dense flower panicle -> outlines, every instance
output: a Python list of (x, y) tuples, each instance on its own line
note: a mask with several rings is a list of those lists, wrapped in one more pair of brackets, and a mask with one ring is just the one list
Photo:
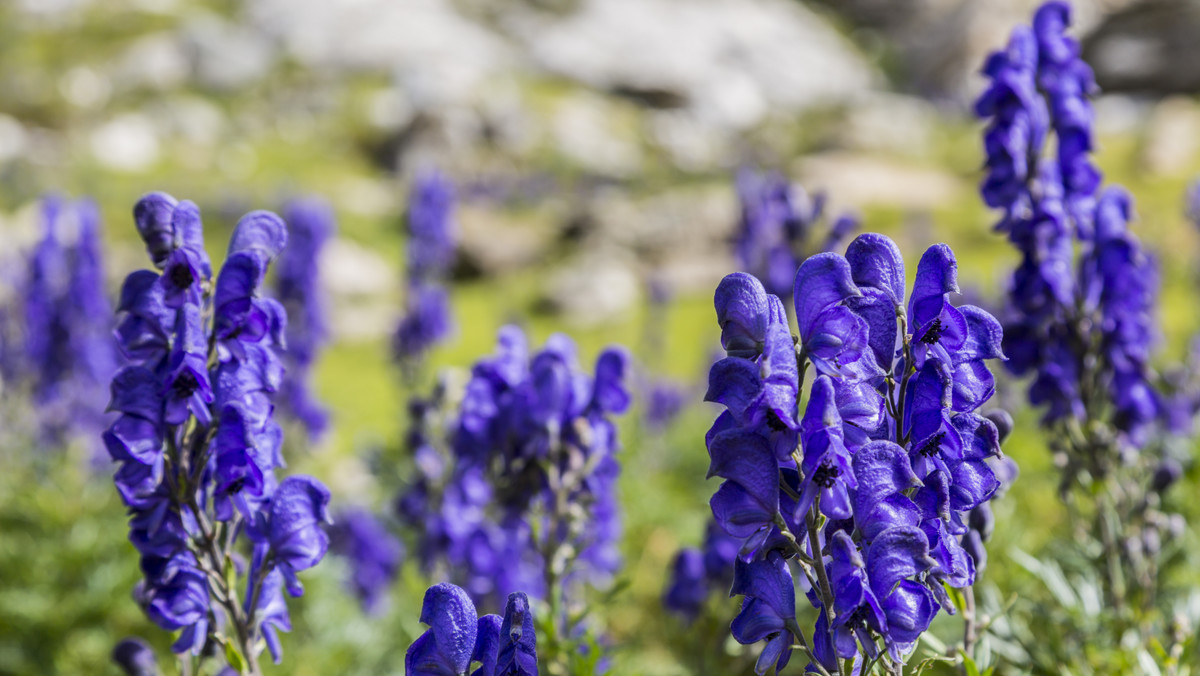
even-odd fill
[(319, 352), (328, 341), (326, 301), (322, 291), (319, 261), (323, 246), (334, 236), (336, 227), (331, 207), (320, 198), (311, 197), (290, 201), (285, 209), (284, 217), (289, 226), (289, 241), (276, 263), (275, 295), (284, 307), (289, 321), (286, 334), (287, 349), (284, 356), (287, 373), (280, 396), (280, 402), (285, 412), (301, 422), (311, 437), (319, 437), (328, 425), (328, 412), (311, 391), (311, 371)]
[(683, 411), (688, 399), (685, 385), (666, 378), (658, 378), (649, 383), (645, 388), (646, 401), (644, 415), (646, 424), (652, 429), (661, 430), (669, 426), (679, 415)]
[[(111, 457), (119, 465), (114, 482), (130, 513), (130, 540), (141, 555), (144, 575), (137, 596), (150, 619), (164, 629), (181, 632), (174, 650), (199, 652), (208, 639), (213, 615), (246, 624), (236, 630), (242, 655), (254, 662), (257, 636), (261, 636), (277, 663), (282, 655), (276, 631), (291, 629), (282, 590), (296, 596), (302, 592), (296, 573), (319, 563), (329, 543), (319, 524), (328, 520), (329, 491), (312, 477), (293, 476), (277, 482), (273, 471), (281, 465), (282, 432), (273, 417), (272, 397), (282, 382), (283, 370), (277, 351), (283, 348), (287, 317), (282, 305), (261, 295), (266, 269), (287, 244), (284, 221), (267, 212), (252, 212), (240, 220), (233, 234), (226, 260), (215, 281), (203, 241), (199, 210), (193, 203), (151, 192), (133, 210), (138, 229), (159, 272), (144, 270), (130, 274), (122, 288), (116, 338), (129, 363), (112, 378), (110, 411), (119, 415), (102, 437)], [(205, 571), (229, 570), (234, 552), (227, 548), (239, 541), (248, 541), (254, 553), (248, 572), (238, 568), (244, 589), (226, 588), (229, 582)]]
[(761, 173), (742, 168), (737, 174), (735, 183), (740, 204), (740, 215), (734, 246), (741, 268), (761, 280), (770, 293), (787, 299), (797, 266), (810, 255), (839, 248), (844, 240), (859, 225), (854, 217), (845, 214), (839, 217), (820, 234), (817, 230), (824, 217), (826, 197), (822, 192), (810, 195), (798, 186), (794, 186), (782, 175), (772, 172)]
[[(1109, 421), (1126, 453), (1144, 445), (1152, 429), (1167, 415), (1154, 386), (1148, 359), (1156, 338), (1153, 316), (1158, 292), (1157, 266), (1127, 227), (1133, 216), (1132, 198), (1118, 187), (1100, 190), (1101, 174), (1092, 162), (1094, 114), (1089, 99), (1097, 90), (1090, 67), (1081, 59), (1078, 41), (1066, 34), (1071, 17), (1068, 3), (1052, 0), (1036, 10), (1031, 27), (1017, 27), (1007, 50), (993, 54), (984, 70), (991, 83), (976, 105), (976, 112), (989, 121), (984, 143), (989, 171), (981, 190), (987, 205), (1005, 210), (1000, 226), (1023, 256), (1010, 285), (1004, 345), (1013, 373), (1033, 376), (1029, 392), (1030, 402), (1045, 409), (1044, 423), (1050, 426), (1096, 415), (1106, 398), (1112, 412)], [(1056, 156), (1045, 156), (1052, 132)]]
[(478, 616), (475, 606), (464, 590), (452, 584), (440, 583), (428, 589), (425, 595), (420, 620), (430, 628), (409, 646), (405, 659), (405, 676), (465, 676), (473, 663), (479, 664), (470, 676), (538, 676), (538, 670), (533, 616), (526, 595), (519, 591), (508, 596), (503, 617), (494, 615)]
[(353, 508), (340, 513), (335, 520), (335, 526), (332, 532), (332, 549), (347, 559), (351, 569), (350, 586), (368, 613), (378, 610), (399, 570), (404, 554), (403, 544), (391, 534), (383, 523), (371, 513), (361, 508)]
[(51, 195), (42, 200), (43, 236), (26, 257), (24, 269), (14, 275), (15, 307), (5, 308), (4, 345), (0, 347), (0, 372), (9, 387), (28, 391), (36, 405), (34, 412), (37, 433), (43, 443), (59, 445), (74, 437), (94, 439), (109, 421), (103, 413), (106, 384), (118, 367), (118, 353), (112, 335), (113, 319), (103, 267), (99, 215), (95, 205), (87, 200), (72, 202)]
[(731, 584), (735, 561), (742, 543), (740, 539), (731, 536), (711, 520), (707, 528), (705, 540), (701, 548), (683, 548), (676, 554), (663, 598), (664, 608), (689, 619), (695, 618), (700, 612), (707, 599), (718, 589), (723, 594), (727, 592)]
[[(565, 573), (567, 583), (604, 581), (617, 571), (621, 516), (616, 491), (620, 468), (616, 454), (620, 447), (612, 417), (625, 412), (630, 404), (628, 354), (616, 347), (601, 352), (590, 375), (579, 367), (574, 343), (563, 334), (552, 335), (542, 349), (531, 354), (523, 331), (510, 325), (501, 330), (495, 355), (478, 362), (447, 425), (448, 433), (443, 441), (425, 423), (431, 411), (420, 403), (412, 413), (416, 423), (407, 443), (418, 469), (416, 479), (396, 502), (401, 520), (421, 527), (417, 549), (426, 567), (442, 560), (476, 600), (499, 600), (518, 588), (539, 599), (548, 593), (545, 551), (570, 545), (573, 555)], [(438, 454), (439, 445), (445, 446), (446, 455)]]
[[(969, 537), (968, 515), (985, 507), (999, 488), (1000, 439), (995, 423), (975, 413), (993, 396), (995, 385), (985, 361), (1004, 357), (1000, 322), (979, 307), (949, 302), (958, 289), (956, 258), (946, 245), (930, 246), (921, 259), (910, 296), (905, 290), (904, 262), (896, 245), (882, 235), (864, 234), (850, 244), (846, 256), (826, 252), (807, 258), (796, 271), (793, 296), (799, 331), (794, 339), (777, 299), (744, 272), (727, 276), (716, 291), (715, 304), (727, 357), (711, 367), (708, 398), (727, 407), (707, 434), (710, 474), (725, 480), (710, 501), (716, 525), (740, 542), (733, 593), (747, 597), (732, 632), (743, 644), (768, 640), (755, 670), (760, 674), (786, 665), (796, 631), (789, 563), (795, 557), (804, 562), (809, 601), (820, 610), (811, 654), (825, 669), (838, 673), (836, 661), (862, 655), (873, 659), (885, 649), (892, 660), (902, 661), (941, 607), (954, 612), (943, 585), (972, 586), (977, 572), (972, 554), (982, 557), (980, 533)], [(675, 584), (668, 591), (668, 605), (692, 614), (704, 598), (683, 585), (699, 585), (698, 552), (683, 552), (677, 560)], [(808, 367), (816, 371), (803, 413), (795, 410)], [(823, 568), (830, 582), (813, 573), (813, 565)]]
[(453, 265), (456, 243), (456, 226), (454, 218), (455, 198), (453, 186), (445, 176), (434, 170), (419, 174), (414, 180), (409, 196), (409, 207), (406, 215), (407, 233), (407, 287), (406, 314), (401, 320), (393, 338), (393, 352), (400, 360), (415, 360), (453, 333), (454, 327), (446, 291), (443, 287)]

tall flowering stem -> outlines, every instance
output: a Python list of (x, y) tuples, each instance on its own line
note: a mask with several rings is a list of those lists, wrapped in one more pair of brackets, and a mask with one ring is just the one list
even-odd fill
[(173, 651), (206, 656), (221, 648), (233, 669), (255, 675), (263, 643), (277, 663), (283, 654), (276, 630), (291, 630), (284, 591), (297, 597), (303, 590), (296, 574), (319, 563), (329, 543), (319, 524), (327, 519), (328, 490), (317, 480), (303, 475), (276, 480), (275, 469), (282, 466), (282, 431), (273, 418), (272, 398), (284, 374), (277, 351), (283, 348), (287, 317), (280, 303), (260, 295), (267, 268), (288, 242), (285, 225), (278, 216), (262, 210), (245, 215), (234, 230), (225, 262), (214, 282), (196, 204), (153, 192), (136, 203), (133, 217), (156, 269), (131, 272), (122, 287), (116, 336), (128, 363), (113, 377), (110, 409), (120, 415), (102, 437), (113, 460), (119, 465), (114, 482), (130, 513), (130, 540), (139, 552), (144, 576), (135, 595), (150, 619), (165, 630), (180, 632)]
[(456, 229), (454, 218), (455, 200), (454, 187), (446, 177), (435, 171), (427, 171), (417, 175), (411, 188), (406, 219), (407, 232), (406, 311), (393, 336), (393, 352), (411, 381), (415, 380), (415, 372), (427, 352), (450, 335), (453, 330), (453, 321), (444, 284), (454, 260)]
[(442, 569), (480, 602), (498, 601), (517, 589), (546, 602), (550, 612), (545, 639), (552, 661), (564, 664), (581, 627), (573, 618), (580, 599), (571, 593), (582, 583), (607, 581), (619, 568), (620, 512), (616, 494), (619, 443), (613, 417), (626, 411), (631, 400), (626, 385), (630, 361), (624, 350), (610, 347), (599, 355), (592, 375), (580, 369), (573, 342), (563, 334), (552, 336), (541, 350), (530, 355), (525, 334), (514, 325), (502, 328), (495, 356), (476, 362), (454, 415), (432, 412), (423, 401), (414, 412), (417, 421), (442, 420), (448, 435), (439, 439), (435, 430), (422, 424), (410, 440), (416, 461), (417, 477), (396, 501), (400, 517), (419, 531), (418, 554), (427, 567)]
[(745, 168), (737, 173), (735, 185), (740, 205), (739, 219), (734, 237), (734, 250), (742, 270), (756, 276), (770, 293), (789, 301), (795, 269), (810, 255), (840, 248), (851, 233), (858, 228), (858, 219), (848, 214), (840, 215), (825, 227), (826, 194), (819, 192), (810, 194), (777, 172), (760, 172)]
[(285, 413), (299, 421), (311, 439), (319, 438), (328, 427), (328, 412), (311, 391), (311, 370), (319, 354), (329, 340), (326, 300), (322, 293), (319, 261), (322, 249), (337, 230), (332, 208), (321, 198), (309, 197), (291, 200), (285, 208), (284, 216), (289, 226), (289, 241), (276, 262), (275, 296), (284, 306), (289, 318), (286, 335), (287, 349), (284, 355), (286, 374), (281, 389), (280, 400)]
[[(733, 637), (744, 645), (766, 640), (755, 673), (784, 670), (797, 646), (810, 660), (806, 670), (822, 674), (897, 673), (940, 608), (956, 613), (948, 588), (969, 589), (976, 579), (978, 556), (963, 547), (969, 536), (968, 514), (986, 504), (999, 489), (1000, 434), (994, 421), (977, 413), (994, 393), (994, 381), (985, 361), (1002, 357), (1000, 322), (978, 307), (949, 303), (957, 288), (956, 260), (947, 245), (933, 245), (921, 259), (907, 304), (903, 258), (895, 244), (883, 235), (864, 234), (851, 243), (845, 256), (827, 252), (808, 257), (794, 275), (793, 297), (799, 335), (793, 335), (783, 303), (750, 274), (727, 275), (716, 290), (715, 305), (727, 357), (711, 367), (707, 399), (726, 406), (706, 436), (711, 476), (725, 480), (710, 501), (715, 521), (727, 534), (740, 540), (731, 594), (744, 596), (742, 611), (732, 622)], [(792, 570), (799, 570), (808, 601), (820, 612), (810, 632), (797, 623)], [(798, 408), (806, 382), (811, 383), (803, 413)]]
[(1157, 337), (1155, 314), (1159, 284), (1157, 264), (1128, 227), (1134, 216), (1132, 199), (1120, 186), (1100, 187), (1102, 175), (1092, 162), (1094, 114), (1088, 97), (1097, 91), (1091, 69), (1081, 58), (1079, 43), (1066, 33), (1071, 17), (1068, 3), (1051, 0), (1038, 8), (1031, 25), (1015, 28), (1007, 49), (991, 54), (983, 70), (990, 83), (976, 104), (977, 114), (988, 122), (983, 136), (987, 160), (982, 192), (986, 204), (1003, 212), (997, 227), (1023, 256), (1011, 278), (1004, 347), (1013, 373), (1030, 378), (1029, 401), (1044, 412), (1041, 422), (1062, 472), (1061, 493), (1071, 507), (1089, 512), (1075, 515), (1081, 539), (1100, 534), (1106, 596), (1119, 609), (1135, 598), (1152, 605), (1158, 576), (1156, 547), (1145, 546), (1167, 524), (1149, 478), (1165, 461), (1166, 438), (1172, 433), (1190, 431), (1194, 403), (1166, 395), (1149, 363)]
[(28, 255), (23, 273), (16, 282), (15, 307), (3, 309), (4, 326), (0, 326), (0, 375), (7, 389), (27, 392), (34, 405), (35, 432), (41, 445), (60, 446), (77, 437), (95, 439), (109, 422), (102, 412), (106, 386), (118, 367), (117, 347), (112, 335), (114, 323), (104, 271), (99, 214), (94, 204), (87, 200), (72, 202), (51, 195), (42, 200), (42, 237)]

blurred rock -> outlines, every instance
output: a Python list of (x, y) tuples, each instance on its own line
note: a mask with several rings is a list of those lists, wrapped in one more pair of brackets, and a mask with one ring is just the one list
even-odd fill
[(395, 292), (400, 286), (399, 279), (391, 266), (374, 251), (346, 238), (336, 237), (322, 250), (320, 265), (324, 284), (334, 298), (345, 298), (369, 296), (383, 297)]
[(266, 40), (251, 27), (227, 22), (215, 16), (204, 16), (188, 23), (183, 30), (185, 49), (191, 60), (197, 79), (206, 86), (228, 90), (245, 87), (261, 80), (267, 76), (274, 62), (274, 52), (270, 41)]
[(883, 205), (915, 210), (927, 210), (943, 206), (965, 187), (952, 175), (942, 171), (914, 166), (910, 164), (867, 155), (841, 152), (829, 153), (803, 158), (797, 162), (794, 174), (797, 180), (810, 190), (825, 190), (838, 203), (858, 206)]
[(14, 118), (0, 112), (0, 164), (21, 156), (27, 150), (27, 134), (20, 122)]
[(621, 192), (602, 193), (588, 204), (588, 209), (597, 224), (597, 238), (650, 257), (666, 253), (680, 253), (722, 248), (730, 238), (737, 219), (738, 207), (731, 182), (703, 187), (678, 188), (636, 200)]
[(769, 109), (799, 110), (845, 100), (866, 91), (873, 77), (872, 69), (837, 32), (800, 3), (778, 0), (584, 0), (575, 11), (564, 14), (540, 13), (515, 14), (505, 17), (504, 28), (528, 48), (533, 59), (542, 69), (608, 91), (628, 96), (650, 107), (689, 107), (707, 122), (737, 130), (758, 122)]
[(415, 108), (425, 110), (466, 102), (488, 78), (507, 69), (512, 63), (512, 51), (500, 37), (459, 14), (450, 0), (359, 0), (355, 2), (329, 2), (325, 0), (249, 0), (246, 4), (248, 17), (262, 32), (280, 39), (289, 54), (305, 65), (324, 70), (381, 70), (395, 73), (397, 83)]
[(641, 167), (641, 154), (633, 129), (620, 129), (621, 117), (612, 102), (599, 95), (581, 92), (572, 95), (559, 102), (553, 116), (554, 149), (574, 164), (593, 174), (622, 177), (635, 173)]
[(157, 90), (167, 90), (181, 86), (190, 74), (190, 65), (182, 44), (175, 36), (169, 33), (156, 33), (140, 38), (132, 43), (117, 60), (114, 68), (116, 84), (120, 87), (131, 88), (144, 87)]
[(543, 291), (547, 304), (551, 310), (562, 313), (569, 321), (581, 325), (598, 325), (628, 312), (640, 299), (641, 283), (632, 260), (626, 252), (615, 248), (594, 247), (587, 249), (551, 274)]
[(497, 275), (524, 267), (543, 259), (554, 243), (555, 233), (551, 227), (526, 218), (515, 218), (510, 213), (487, 206), (481, 207), (462, 205), (457, 212), (460, 233), (458, 273), (468, 277)]
[(1143, 0), (1105, 17), (1084, 43), (1084, 55), (1095, 70), (1099, 86), (1108, 91), (1131, 91), (1160, 94), (1200, 92), (1200, 3), (1190, 0)]
[(113, 169), (125, 171), (141, 171), (147, 169), (158, 159), (160, 151), (159, 135), (152, 120), (146, 115), (139, 113), (127, 113), (118, 116), (97, 128), (91, 134), (90, 143), (92, 154), (99, 163)]
[(878, 151), (919, 157), (928, 153), (933, 132), (937, 122), (937, 111), (929, 102), (913, 97), (893, 94), (873, 93), (848, 107), (841, 124), (837, 128), (837, 139), (842, 146), (857, 151)]
[(1183, 97), (1171, 97), (1162, 101), (1155, 106), (1146, 126), (1144, 142), (1141, 153), (1141, 160), (1146, 169), (1156, 174), (1177, 174), (1191, 168), (1193, 161), (1200, 146), (1200, 106), (1191, 100)]

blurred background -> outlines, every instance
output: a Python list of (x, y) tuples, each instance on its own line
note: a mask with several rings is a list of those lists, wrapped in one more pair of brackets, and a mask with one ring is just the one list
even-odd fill
[[(440, 368), (465, 368), (492, 349), (497, 327), (514, 320), (528, 326), (537, 344), (558, 329), (577, 337), (586, 363), (607, 343), (634, 349), (646, 378), (666, 377), (689, 386), (688, 401), (699, 402), (718, 337), (710, 301), (716, 282), (737, 267), (730, 243), (740, 215), (733, 173), (745, 165), (779, 170), (810, 191), (825, 191), (832, 213), (854, 212), (863, 230), (889, 233), (914, 260), (931, 242), (946, 241), (957, 252), (965, 295), (997, 304), (1016, 257), (976, 193), (982, 166), (981, 127), (970, 114), (982, 61), (1037, 4), (1020, 0), (222, 0), (8, 0), (0, 3), (0, 268), (12, 269), (40, 237), (38, 198), (48, 192), (95, 198), (103, 215), (110, 298), (125, 274), (146, 264), (129, 214), (141, 194), (160, 189), (201, 205), (212, 252), (219, 252), (236, 218), (252, 208), (280, 209), (287, 198), (316, 193), (333, 204), (339, 231), (320, 259), (334, 340), (316, 364), (316, 395), (332, 408), (332, 431), (317, 445), (290, 444), (290, 468), (323, 477), (338, 503), (381, 507), (396, 483), (371, 473), (371, 449), (396, 445), (404, 432), (406, 390), (390, 361), (388, 341), (404, 305), (402, 224), (408, 186), (416, 170), (438, 167), (457, 185), (459, 249), (451, 294), (458, 334), (433, 353), (424, 388)], [(129, 596), (138, 568), (108, 470), (69, 459), (20, 460), (42, 451), (8, 441), (0, 483), (0, 674), (103, 673), (112, 643), (131, 632), (148, 637), (164, 652), (169, 639), (147, 622)], [(1200, 3), (1183, 0), (1076, 0), (1076, 28), (1104, 93), (1096, 102), (1100, 169), (1136, 197), (1139, 234), (1160, 257), (1164, 279), (1162, 364), (1177, 363), (1196, 328), (1197, 232), (1185, 216), (1185, 188), (1200, 170)], [(669, 562), (679, 546), (700, 542), (708, 516), (703, 435), (717, 409), (695, 403), (662, 431), (633, 414), (623, 422), (626, 583), (607, 613), (616, 674), (689, 674), (674, 647), (689, 629), (658, 607)], [(283, 674), (399, 673), (405, 648), (420, 632), (418, 607), (426, 582), (408, 565), (383, 617), (368, 619), (342, 588), (343, 564), (332, 559), (308, 575), (309, 594), (294, 603)], [(1022, 466), (1022, 477), (998, 507), (997, 533), (984, 586), (1019, 594), (1037, 584), (1007, 553), (1037, 552), (1063, 524), (1048, 456), (1025, 410), (1006, 449)], [(1021, 401), (1023, 388), (1008, 386), (999, 403)], [(665, 289), (668, 305), (651, 303)]]

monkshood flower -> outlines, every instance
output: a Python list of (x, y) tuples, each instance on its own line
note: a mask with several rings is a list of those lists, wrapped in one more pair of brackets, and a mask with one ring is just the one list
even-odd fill
[[(1096, 503), (1095, 515), (1110, 515), (1092, 529), (1102, 538), (1097, 568), (1107, 571), (1107, 600), (1120, 605), (1129, 589), (1158, 584), (1155, 556), (1145, 556), (1140, 547), (1145, 525), (1161, 516), (1143, 507), (1153, 491), (1152, 474), (1168, 459), (1171, 434), (1190, 433), (1197, 405), (1184, 391), (1156, 375), (1150, 365), (1159, 332), (1155, 318), (1159, 287), (1157, 261), (1147, 253), (1129, 226), (1134, 217), (1133, 199), (1119, 186), (1101, 187), (1102, 175), (1092, 162), (1094, 113), (1089, 98), (1097, 92), (1091, 69), (1082, 59), (1079, 43), (1067, 34), (1071, 17), (1068, 3), (1051, 0), (1036, 10), (1031, 28), (1017, 27), (1008, 51), (992, 55), (984, 72), (991, 82), (977, 105), (977, 113), (989, 121), (985, 137), (988, 174), (981, 189), (987, 205), (1005, 210), (1000, 226), (1023, 259), (1012, 275), (1003, 346), (1014, 374), (1030, 377), (1029, 401), (1043, 411), (1042, 421), (1063, 472), (1062, 493), (1079, 484), (1086, 500)], [(1019, 132), (1013, 120), (1036, 119), (1036, 133)], [(987, 530), (988, 514), (974, 511), (980, 537)], [(993, 134), (1004, 135), (1006, 144), (992, 143)], [(1021, 171), (1010, 170), (1019, 155)]]
[(478, 603), (497, 602), (519, 589), (553, 608), (550, 629), (559, 640), (570, 640), (576, 630), (565, 611), (582, 585), (607, 583), (620, 566), (621, 510), (616, 493), (620, 469), (617, 455), (620, 445), (613, 418), (629, 409), (629, 357), (621, 348), (608, 348), (599, 355), (591, 374), (580, 367), (573, 342), (563, 334), (551, 336), (541, 350), (531, 353), (524, 333), (513, 325), (501, 329), (495, 354), (476, 363), (458, 404), (442, 420), (449, 434), (441, 439), (424, 427), (407, 444), (414, 454), (418, 477), (396, 502), (401, 520), (418, 527), (417, 550), (425, 566), (444, 566)]
[(718, 590), (723, 594), (727, 592), (730, 586), (735, 563), (742, 541), (729, 535), (714, 522), (710, 521), (707, 528), (705, 540), (701, 548), (683, 548), (677, 554), (672, 565), (672, 572), (663, 596), (663, 604), (665, 608), (689, 620), (697, 617), (709, 597)]
[(103, 413), (106, 384), (118, 367), (116, 344), (112, 336), (113, 318), (104, 271), (99, 216), (96, 206), (86, 199), (71, 203), (52, 195), (42, 201), (43, 236), (28, 255), (20, 278), (16, 280), (16, 306), (5, 313), (10, 321), (20, 315), (22, 322), (7, 327), (4, 373), (12, 389), (28, 391), (35, 406), (33, 411), (40, 441), (56, 447), (75, 437), (94, 439), (110, 420)]
[[(276, 350), (283, 349), (287, 318), (282, 305), (261, 295), (266, 270), (288, 242), (284, 222), (270, 212), (253, 212), (240, 219), (230, 241), (227, 257), (215, 280), (203, 242), (201, 216), (195, 204), (156, 192), (143, 197), (134, 209), (135, 222), (157, 269), (131, 272), (122, 288), (116, 337), (129, 363), (112, 378), (110, 410), (119, 415), (102, 437), (112, 459), (119, 464), (114, 482), (130, 513), (130, 540), (139, 552), (144, 576), (135, 594), (150, 619), (165, 630), (180, 632), (173, 650), (201, 655), (213, 639), (221, 643), (243, 671), (257, 675), (260, 638), (277, 663), (283, 654), (276, 631), (291, 629), (283, 590), (295, 597), (303, 592), (296, 574), (319, 563), (330, 541), (320, 525), (328, 520), (329, 491), (317, 480), (303, 475), (277, 480), (274, 469), (281, 466), (282, 431), (274, 419), (272, 398), (282, 382), (283, 368)], [(249, 568), (241, 564), (246, 549), (250, 555)]]
[(407, 295), (405, 316), (401, 320), (393, 338), (393, 353), (403, 362), (416, 361), (431, 348), (447, 338), (454, 329), (445, 286), (454, 259), (456, 232), (454, 216), (455, 198), (453, 186), (446, 177), (435, 171), (425, 171), (415, 177), (409, 196), (409, 205), (406, 217), (407, 231)]
[(143, 639), (136, 637), (131, 637), (122, 640), (115, 646), (111, 654), (112, 660), (127, 676), (158, 676), (160, 672), (155, 654), (152, 649)]
[(734, 242), (734, 249), (742, 269), (760, 279), (769, 292), (785, 299), (789, 297), (796, 268), (805, 258), (816, 253), (837, 249), (858, 226), (857, 219), (849, 215), (840, 216), (819, 233), (824, 216), (826, 198), (823, 193), (808, 194), (802, 187), (792, 185), (784, 176), (774, 172), (758, 172), (743, 168), (737, 174), (735, 183), (740, 205), (740, 215)]
[(398, 571), (404, 554), (403, 544), (394, 537), (379, 519), (364, 509), (356, 508), (339, 513), (332, 534), (332, 546), (334, 551), (346, 557), (351, 568), (351, 587), (368, 613), (378, 609)]
[(278, 399), (284, 411), (302, 424), (311, 438), (319, 438), (328, 425), (328, 412), (311, 391), (311, 369), (329, 337), (326, 315), (326, 302), (322, 293), (319, 261), (322, 249), (335, 232), (336, 226), (332, 210), (327, 203), (316, 197), (291, 200), (285, 208), (284, 217), (289, 226), (289, 241), (276, 262), (275, 296), (285, 308), (289, 320), (286, 335), (287, 349), (283, 356), (287, 374)]
[[(897, 245), (883, 235), (865, 234), (850, 243), (845, 256), (825, 252), (807, 258), (796, 271), (793, 295), (799, 335), (793, 336), (780, 301), (746, 273), (729, 274), (716, 289), (715, 305), (728, 357), (712, 365), (708, 398), (726, 406), (707, 435), (711, 476), (725, 479), (710, 501), (715, 523), (742, 544), (736, 556), (733, 595), (744, 596), (742, 612), (733, 623), (733, 637), (744, 644), (767, 641), (756, 666), (757, 674), (784, 669), (796, 645), (807, 652), (810, 672), (844, 675), (850, 666), (901, 664), (940, 609), (955, 612), (945, 585), (969, 591), (977, 573), (973, 557), (963, 545), (969, 514), (987, 504), (999, 489), (1000, 438), (995, 422), (976, 413), (994, 395), (995, 383), (985, 361), (1003, 357), (1000, 322), (979, 307), (951, 303), (958, 290), (956, 258), (946, 245), (932, 245), (920, 260), (910, 295), (905, 288), (904, 262)], [(677, 561), (676, 585), (669, 590), (668, 603), (684, 612), (696, 612), (698, 595), (681, 585), (701, 579), (697, 553), (683, 553)], [(810, 643), (796, 620), (791, 565), (802, 570), (809, 600), (820, 612)], [(803, 412), (797, 410), (809, 368), (815, 372)]]
[[(462, 589), (452, 584), (440, 583), (429, 588), (425, 594), (420, 621), (430, 627), (408, 649), (405, 659), (406, 676), (508, 676), (535, 676), (539, 673), (536, 648), (537, 638), (527, 595), (521, 592), (514, 592), (508, 596), (503, 617), (495, 615), (478, 616), (476, 608), (469, 595)], [(475, 671), (470, 671), (471, 664), (479, 664)]]

